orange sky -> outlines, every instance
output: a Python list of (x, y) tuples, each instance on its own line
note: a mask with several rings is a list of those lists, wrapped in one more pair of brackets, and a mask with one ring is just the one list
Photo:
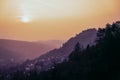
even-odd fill
[(111, 23), (120, 19), (120, 0), (0, 0), (0, 38), (10, 39), (25, 40), (33, 41), (34, 40), (52, 40), (50, 39), (64, 40), (68, 39), (81, 31), (89, 28), (93, 28), (104, 27), (105, 24), (107, 23)]

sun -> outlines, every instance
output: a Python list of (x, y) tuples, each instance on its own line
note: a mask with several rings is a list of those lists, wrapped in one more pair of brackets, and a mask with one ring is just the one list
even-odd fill
[(21, 19), (22, 22), (26, 23), (30, 22), (31, 18), (30, 20), (30, 17), (26, 16), (22, 16)]

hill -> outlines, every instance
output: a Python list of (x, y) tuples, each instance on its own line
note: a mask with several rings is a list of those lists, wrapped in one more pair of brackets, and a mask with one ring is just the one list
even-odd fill
[(14, 63), (21, 63), (25, 61), (27, 59), (32, 59), (36, 58), (36, 57), (41, 55), (49, 51), (50, 50), (55, 49), (53, 48), (58, 48), (58, 44), (60, 46), (61, 43), (62, 45), (62, 42), (60, 43), (61, 42), (57, 43), (57, 41), (54, 45), (50, 44), (47, 44), (47, 42), (38, 42), (40, 43), (35, 42), (21, 41), (16, 40), (0, 39), (0, 67), (4, 65), (4, 66), (7, 65), (11, 64), (11, 62)]
[(26, 61), (25, 64), (24, 62), (22, 66), (25, 70), (26, 68), (35, 69), (33, 68), (40, 70), (38, 71), (46, 70), (50, 68), (51, 68), (54, 63), (59, 63), (63, 62), (63, 60), (67, 59), (70, 54), (73, 50), (75, 45), (76, 45), (77, 42), (79, 42), (83, 48), (86, 48), (88, 44), (89, 45), (95, 45), (95, 42), (97, 31), (96, 29), (89, 29), (84, 31), (79, 34), (78, 34), (74, 37), (70, 38), (67, 42), (62, 45), (63, 46), (57, 49), (52, 50), (41, 56), (32, 60)]

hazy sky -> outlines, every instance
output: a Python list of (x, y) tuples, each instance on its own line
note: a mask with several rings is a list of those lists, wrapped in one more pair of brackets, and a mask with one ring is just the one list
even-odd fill
[(21, 40), (49, 40), (54, 39), (61, 40), (65, 40), (78, 33), (85, 29), (92, 28), (105, 27), (103, 26), (107, 23), (110, 23), (114, 21), (116, 21), (120, 19), (120, 0), (0, 0), (0, 38), (14, 39)]

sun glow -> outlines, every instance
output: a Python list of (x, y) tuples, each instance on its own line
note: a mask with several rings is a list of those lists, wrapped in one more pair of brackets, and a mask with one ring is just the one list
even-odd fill
[[(7, 0), (3, 3), (5, 4), (4, 7), (5, 9), (3, 10), (6, 10), (10, 8), (11, 9), (10, 12), (15, 12), (10, 14), (13, 14), (17, 16), (28, 15), (32, 16), (32, 18), (37, 19), (44, 19), (53, 18), (51, 19), (55, 18), (59, 18), (64, 17), (64, 18), (69, 17), (73, 17), (77, 16), (84, 17), (91, 15), (97, 15), (95, 14), (100, 15), (104, 13), (102, 12), (106, 12), (105, 11), (110, 13), (114, 11), (112, 10), (117, 8), (113, 6), (115, 6), (116, 5), (114, 0), (99, 0), (101, 1), (97, 0), (92, 1), (86, 0)], [(25, 19), (23, 21), (25, 20), (25, 22), (28, 21), (26, 22), (30, 21), (23, 18), (21, 19)], [(110, 7), (112, 6), (113, 8)], [(99, 9), (99, 14), (98, 12)]]
[(81, 32), (81, 31), (89, 28), (93, 28), (104, 27), (104, 24), (108, 23), (112, 23), (112, 22), (120, 19), (120, 4), (120, 0), (0, 0), (0, 38), (20, 39), (25, 40), (45, 40), (56, 39), (65, 40), (77, 33)]
[(25, 23), (31, 22), (30, 21), (30, 17), (26, 16), (22, 16), (24, 17), (21, 17), (21, 21)]

